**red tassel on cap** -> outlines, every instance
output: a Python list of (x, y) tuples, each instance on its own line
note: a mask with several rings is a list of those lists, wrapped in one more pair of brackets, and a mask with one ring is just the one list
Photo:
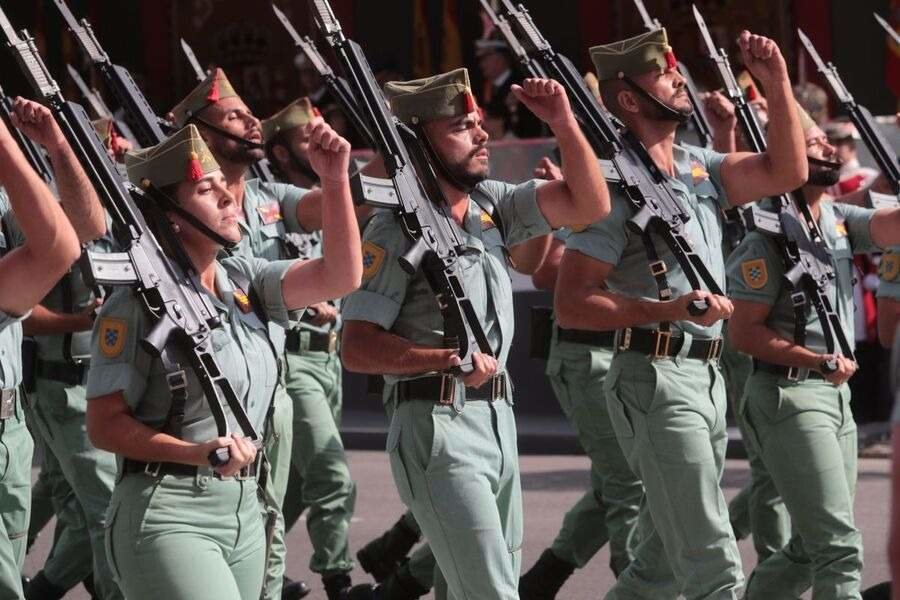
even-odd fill
[(203, 178), (204, 172), (197, 153), (192, 151), (190, 154), (190, 159), (188, 167), (187, 179), (190, 181), (195, 182)]
[(669, 50), (665, 54), (666, 65), (668, 69), (673, 69), (677, 68), (677, 60), (675, 56), (673, 51)]
[(465, 92), (465, 108), (466, 114), (471, 113), (476, 111), (477, 105), (474, 96), (469, 92)]
[(213, 79), (210, 89), (207, 94), (206, 100), (212, 103), (218, 102), (220, 98), (219, 83), (219, 79)]
[(323, 115), (322, 114), (319, 108), (313, 105), (312, 109), (312, 113), (314, 117), (320, 117)]
[(747, 101), (753, 101), (757, 99), (757, 94), (755, 86), (748, 86), (745, 90), (747, 97)]

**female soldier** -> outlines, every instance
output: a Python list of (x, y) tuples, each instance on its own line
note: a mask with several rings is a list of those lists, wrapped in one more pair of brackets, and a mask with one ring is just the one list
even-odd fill
[[(169, 419), (173, 401), (162, 360), (148, 354), (139, 343), (152, 326), (140, 300), (129, 290), (119, 290), (104, 304), (95, 327), (88, 390), (87, 428), (93, 444), (121, 456), (121, 474), (114, 491), (106, 523), (110, 562), (126, 598), (133, 600), (167, 598), (193, 600), (200, 598), (257, 600), (264, 575), (265, 538), (256, 481), (256, 446), (242, 435), (219, 436), (209, 405), (193, 372), (187, 369), (187, 394), (181, 418)], [(362, 262), (358, 229), (347, 178), (350, 144), (318, 118), (307, 125), (310, 138), (309, 157), (328, 202), (323, 203), (324, 258), (305, 261), (273, 261), (239, 258), (216, 259), (222, 247), (240, 241), (239, 211), (217, 163), (192, 124), (159, 145), (127, 156), (128, 178), (166, 200), (163, 207), (222, 323), (212, 333), (212, 347), (220, 369), (228, 378), (255, 430), (261, 432), (278, 377), (277, 360), (269, 341), (266, 320), (283, 327), (289, 323), (288, 311), (347, 294), (360, 284)], [(228, 448), (230, 460), (213, 468), (208, 457), (219, 448)], [(230, 431), (238, 431), (233, 416), (229, 414)]]

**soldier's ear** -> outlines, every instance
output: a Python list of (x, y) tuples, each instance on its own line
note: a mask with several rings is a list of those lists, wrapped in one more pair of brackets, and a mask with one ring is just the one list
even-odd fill
[(289, 154), (287, 148), (280, 144), (276, 144), (271, 148), (273, 155), (279, 164), (279, 166), (289, 163)]
[(616, 96), (617, 103), (622, 110), (629, 113), (637, 114), (640, 110), (639, 102), (636, 94), (629, 90), (621, 90)]

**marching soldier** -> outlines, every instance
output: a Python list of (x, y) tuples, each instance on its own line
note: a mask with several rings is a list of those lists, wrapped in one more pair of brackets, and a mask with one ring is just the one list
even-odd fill
[[(153, 598), (254, 600), (260, 596), (265, 572), (266, 541), (259, 498), (269, 490), (259, 490), (257, 447), (241, 435), (218, 436), (210, 406), (193, 371), (188, 370), (182, 419), (169, 420), (173, 402), (165, 367), (139, 344), (151, 326), (141, 300), (129, 289), (117, 291), (102, 307), (95, 330), (88, 384), (88, 430), (94, 444), (123, 457), (122, 475), (115, 488), (109, 514), (107, 544), (125, 596), (131, 599)], [(229, 189), (229, 181), (193, 125), (186, 127), (160, 145), (127, 155), (127, 169), (133, 183), (155, 187), (173, 203), (166, 211), (179, 240), (198, 271), (203, 293), (209, 294), (222, 324), (212, 331), (212, 350), (255, 431), (262, 431), (279, 381), (280, 349), (270, 339), (271, 328), (290, 326), (290, 311), (349, 292), (359, 283), (359, 234), (352, 208), (348, 176), (349, 144), (318, 119), (308, 125), (310, 162), (323, 181), (324, 252), (322, 258), (305, 261), (276, 261), (239, 257), (216, 260), (225, 243), (238, 243), (242, 237), (239, 206)], [(228, 447), (231, 459), (217, 467), (210, 466), (210, 452)]]
[[(618, 330), (614, 354), (604, 387), (612, 425), (630, 467), (644, 482), (646, 497), (638, 523), (640, 539), (633, 561), (620, 576), (607, 598), (669, 598), (680, 594), (692, 598), (734, 598), (744, 579), (720, 484), (726, 445), (724, 383), (716, 363), (721, 351), (721, 321), (729, 316), (733, 307), (727, 298), (692, 288), (670, 249), (650, 235), (635, 234), (627, 224), (633, 213), (629, 199), (614, 190), (611, 216), (569, 237), (561, 264), (555, 302), (559, 327), (599, 331)], [(677, 125), (690, 116), (691, 106), (663, 28), (622, 41), (591, 49), (605, 106), (644, 144), (690, 216), (684, 228), (694, 250), (720, 287), (724, 288), (721, 208), (736, 206), (797, 187), (806, 177), (803, 139), (793, 102), (786, 66), (777, 46), (769, 39), (744, 31), (738, 39), (744, 62), (767, 89), (772, 113), (767, 154), (724, 153), (673, 144)], [(708, 309), (701, 315), (692, 314), (688, 306), (703, 299)]]
[[(743, 414), (749, 433), (749, 442), (756, 446), (792, 518), (794, 533), (788, 545), (755, 567), (748, 583), (746, 598), (798, 597), (812, 584), (814, 598), (860, 598), (861, 537), (853, 518), (853, 500), (856, 483), (857, 430), (850, 408), (850, 391), (846, 383), (858, 367), (849, 357), (828, 353), (828, 333), (815, 310), (795, 306), (791, 299), (792, 289), (784, 283), (784, 264), (777, 242), (759, 232), (751, 232), (728, 260), (727, 271), (735, 309), (730, 325), (732, 345), (754, 357), (754, 371), (745, 390)], [(804, 115), (806, 150), (811, 162), (809, 179), (801, 191), (829, 249), (836, 278), (826, 293), (840, 320), (840, 327), (853, 345), (853, 256), (900, 243), (900, 209), (874, 210), (837, 202), (825, 192), (840, 178), (840, 163), (828, 167), (820, 162), (834, 161), (836, 154), (822, 130)], [(833, 371), (823, 366), (832, 359), (837, 367)]]
[[(247, 169), (265, 157), (261, 124), (237, 94), (221, 69), (216, 69), (171, 111), (178, 125), (195, 124), (221, 167), (229, 188), (241, 212), (240, 225), (243, 237), (237, 251), (238, 255), (276, 260), (296, 257), (298, 253), (290, 234), (322, 230), (321, 190), (308, 191), (291, 185), (246, 178)], [(307, 520), (317, 551), (311, 560), (312, 570), (321, 574), (329, 600), (334, 600), (351, 586), (350, 572), (354, 565), (349, 552), (348, 531), (355, 504), (356, 490), (341, 450), (336, 458), (330, 458), (337, 469), (333, 475), (322, 473), (327, 479), (308, 486), (306, 500), (312, 507)], [(280, 539), (284, 526), (279, 500), (284, 498), (289, 476), (293, 431), (293, 402), (282, 385), (278, 387), (268, 451), (272, 463), (271, 492), (279, 511), (274, 539)], [(276, 542), (273, 546), (265, 592), (266, 600), (280, 599), (284, 566), (284, 545)], [(291, 329), (286, 332), (273, 332), (275, 343), (288, 353), (300, 352), (300, 330)], [(300, 598), (302, 589), (291, 592)]]
[(489, 151), (465, 68), (421, 80), (388, 83), (384, 88), (394, 114), (403, 122), (421, 124), (439, 162), (436, 169), (447, 207), (467, 249), (459, 258), (463, 283), (494, 354), (475, 353), (472, 372), (459, 378), (449, 374), (460, 361), (454, 350), (444, 348), (444, 326), (436, 300), (422, 273), (410, 277), (396, 262), (410, 244), (392, 211), (378, 211), (365, 229), (363, 288), (345, 299), (343, 360), (349, 370), (385, 375), (385, 396), (395, 406), (387, 443), (393, 474), (400, 496), (414, 514), (437, 560), (437, 597), (516, 599), (523, 527), (511, 385), (504, 367), (513, 335), (512, 295), (504, 248), (549, 232), (551, 228), (601, 218), (607, 211), (607, 192), (596, 158), (576, 123), (561, 85), (550, 80), (528, 80), (513, 89), (518, 99), (555, 132), (565, 166), (565, 180), (540, 184), (533, 181), (516, 186), (487, 180)]
[[(33, 308), (53, 287), (80, 255), (79, 239), (61, 206), (37, 174), (33, 171), (4, 123), (0, 121), (0, 190), (0, 212), (13, 211), (23, 238), (21, 244), (13, 250), (7, 242), (8, 231), (0, 232), (0, 279), (8, 284), (0, 287), (0, 418), (0, 441), (3, 446), (0, 513), (0, 595), (10, 598), (23, 598), (21, 572), (25, 556), (29, 518), (33, 441), (25, 423), (24, 402), (20, 387), (22, 380), (22, 322)], [(66, 196), (64, 205), (74, 218), (91, 213), (88, 196)], [(14, 125), (33, 133), (30, 115), (13, 116)]]

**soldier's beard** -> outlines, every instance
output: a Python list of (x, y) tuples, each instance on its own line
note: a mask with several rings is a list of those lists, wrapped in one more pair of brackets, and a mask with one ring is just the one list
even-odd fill
[(470, 159), (463, 162), (452, 164), (445, 164), (445, 168), (450, 176), (451, 182), (455, 185), (461, 185), (466, 190), (474, 189), (478, 184), (486, 180), (489, 176), (489, 167), (479, 168), (468, 167)]
[(822, 187), (829, 187), (838, 183), (840, 179), (840, 171), (837, 169), (818, 167), (814, 167), (810, 169), (807, 185)]
[(224, 159), (235, 164), (250, 165), (255, 163), (265, 158), (265, 151), (260, 148), (252, 148), (239, 143), (230, 141), (221, 145), (218, 149), (218, 154)]

